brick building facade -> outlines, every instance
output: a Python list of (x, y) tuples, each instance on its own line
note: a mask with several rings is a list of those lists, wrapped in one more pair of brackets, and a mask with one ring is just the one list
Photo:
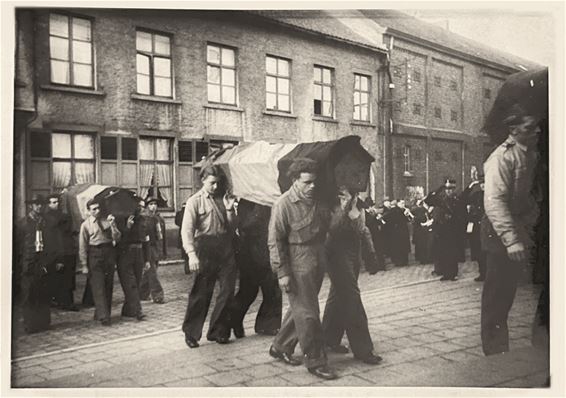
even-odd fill
[(336, 139), (351, 134), (361, 135), (364, 146), (377, 158), (381, 152), (376, 134), (379, 110), (376, 105), (381, 86), (379, 72), (387, 51), (358, 37), (336, 21), (326, 24), (333, 29), (332, 37), (313, 26), (299, 28), (250, 12), (155, 10), (53, 9), (19, 9), (17, 13), (17, 34), (15, 116), (15, 216), (23, 215), (25, 198), (35, 193), (46, 194), (76, 183), (93, 182), (130, 188), (142, 195), (158, 194), (164, 199), (163, 212), (169, 224), (174, 213), (198, 186), (192, 166), (214, 147), (246, 141), (299, 142)]

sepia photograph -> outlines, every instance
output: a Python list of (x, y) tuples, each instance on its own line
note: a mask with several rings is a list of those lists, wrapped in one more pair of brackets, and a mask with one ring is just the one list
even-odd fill
[(10, 90), (3, 100), (3, 118), (2, 341), (2, 396), (203, 396), (384, 396), (453, 395), (562, 396), (564, 392), (564, 271), (557, 251), (565, 240), (556, 237), (559, 179), (564, 170), (552, 166), (563, 153), (564, 115), (564, 3), (509, 2), (497, 3), (287, 3), (48, 2), (2, 2), (2, 81)]

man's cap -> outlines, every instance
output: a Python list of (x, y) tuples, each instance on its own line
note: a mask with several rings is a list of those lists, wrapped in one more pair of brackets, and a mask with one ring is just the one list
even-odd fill
[(45, 204), (45, 198), (43, 195), (39, 194), (34, 194), (30, 199), (26, 200), (26, 203), (29, 204)]
[(60, 194), (56, 193), (52, 193), (47, 196), (47, 200), (54, 199), (56, 199), (60, 200)]
[(96, 198), (93, 198), (88, 201), (87, 201), (86, 205), (87, 209), (90, 209), (90, 206), (94, 204), (98, 204), (101, 205), (101, 201), (100, 200)]

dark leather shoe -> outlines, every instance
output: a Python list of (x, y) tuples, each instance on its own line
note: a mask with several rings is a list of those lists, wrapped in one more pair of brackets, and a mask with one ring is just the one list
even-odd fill
[(61, 309), (66, 311), (79, 312), (80, 310), (76, 305), (72, 304), (70, 305), (62, 306)]
[(229, 344), (231, 342), (228, 337), (218, 337), (214, 340), (219, 344)]
[(146, 315), (142, 313), (140, 313), (136, 315), (136, 319), (139, 321), (141, 321), (145, 319), (146, 319)]
[(238, 326), (233, 328), (235, 338), (241, 338), (245, 337), (245, 332), (243, 326)]
[(479, 276), (475, 278), (474, 281), (479, 282), (483, 282), (485, 279), (485, 277), (481, 276)]
[(321, 367), (309, 368), (308, 369), (309, 373), (310, 373), (318, 377), (326, 380), (330, 380), (337, 379), (338, 377), (336, 373), (331, 369), (326, 366), (319, 366)]
[(259, 329), (255, 331), (257, 334), (271, 336), (275, 336), (278, 334), (279, 330), (280, 329)]
[(100, 321), (101, 325), (106, 326), (110, 326), (111, 324), (111, 320), (109, 319), (103, 319)]
[(185, 341), (188, 347), (191, 348), (195, 348), (199, 347), (199, 344), (197, 340), (191, 337), (185, 337)]
[(349, 348), (344, 345), (339, 344), (337, 345), (327, 345), (329, 351), (330, 351), (341, 354), (345, 354), (349, 353)]
[(381, 356), (370, 353), (370, 354), (364, 357), (358, 358), (359, 360), (367, 364), (376, 365), (382, 362), (383, 358)]
[(301, 361), (295, 358), (291, 355), (277, 350), (272, 346), (271, 346), (268, 354), (274, 358), (282, 360), (285, 363), (292, 366), (297, 366), (301, 365)]

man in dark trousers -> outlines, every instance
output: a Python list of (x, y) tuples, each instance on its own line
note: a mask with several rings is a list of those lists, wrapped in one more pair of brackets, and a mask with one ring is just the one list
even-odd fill
[(186, 275), (190, 274), (190, 271), (188, 261), (188, 255), (183, 249), (181, 233), (182, 222), (184, 215), (186, 204), (187, 203), (183, 203), (181, 209), (175, 213), (175, 225), (179, 228), (178, 233), (178, 248), (181, 249), (181, 255), (183, 260), (184, 266), (184, 271)]
[(326, 344), (330, 350), (340, 353), (348, 353), (348, 348), (340, 344), (345, 331), (350, 345), (355, 358), (365, 363), (375, 365), (379, 364), (383, 358), (373, 352), (374, 347), (369, 330), (367, 316), (361, 299), (358, 278), (364, 256), (368, 262), (376, 262), (371, 233), (365, 224), (365, 213), (359, 210), (356, 204), (355, 195), (345, 187), (341, 187), (338, 194), (339, 202), (332, 211), (328, 237), (326, 241), (327, 258), (327, 271), (331, 281), (331, 285), (325, 308), (322, 324)]
[(509, 337), (507, 319), (514, 300), (518, 281), (522, 270), (532, 258), (533, 240), (533, 231), (539, 215), (539, 204), (542, 199), (542, 193), (536, 189), (534, 177), (538, 162), (536, 147), (540, 130), (534, 117), (526, 114), (519, 107), (515, 107), (504, 121), (509, 130), (509, 135), (505, 142), (495, 149), (484, 164), (485, 180), (485, 216), (481, 232), (482, 243), (487, 251), (487, 272), (482, 294), (481, 317), (481, 335), (484, 354), (491, 355), (509, 351)]
[(50, 304), (49, 274), (55, 272), (55, 268), (62, 268), (64, 264), (60, 263), (61, 256), (53, 239), (45, 240), (45, 223), (42, 213), (45, 200), (41, 195), (35, 195), (32, 199), (26, 202), (29, 206), (30, 210), (26, 217), (17, 223), (17, 243), (19, 247), (18, 254), (21, 267), (22, 299), (24, 326), (26, 333), (35, 333), (49, 329), (51, 319)]
[(158, 277), (158, 273), (159, 261), (165, 258), (166, 254), (165, 229), (165, 223), (162, 217), (158, 213), (158, 198), (154, 197), (148, 197), (145, 201), (146, 209), (143, 213), (146, 236), (148, 237), (147, 242), (147, 257), (146, 261), (150, 265), (144, 268), (140, 289), (140, 296), (142, 300), (147, 300), (152, 299), (155, 304), (165, 304), (164, 291)]
[(324, 379), (336, 379), (336, 373), (328, 367), (319, 307), (318, 296), (322, 283), (326, 258), (324, 243), (328, 229), (329, 213), (315, 197), (315, 190), (317, 174), (317, 163), (310, 159), (296, 159), (289, 168), (288, 175), (293, 182), (291, 188), (280, 196), (273, 205), (269, 228), (268, 244), (272, 266), (277, 272), (281, 289), (287, 293), (290, 307), (283, 320), (281, 328), (268, 352), (272, 357), (277, 358), (292, 366), (301, 365), (292, 355), (298, 342), (305, 356), (305, 365), (311, 374)]
[(79, 258), (83, 271), (87, 270), (95, 307), (94, 318), (105, 326), (111, 326), (111, 310), (114, 273), (116, 262), (115, 246), (121, 238), (121, 233), (117, 226), (114, 216), (110, 214), (105, 221), (101, 216), (101, 203), (95, 199), (90, 199), (87, 204), (90, 215), (81, 225), (79, 235)]
[(462, 226), (463, 205), (460, 199), (456, 194), (456, 181), (452, 179), (447, 179), (443, 187), (443, 191), (437, 194), (433, 202), (434, 209), (432, 215), (434, 220), (433, 229), (435, 242), (434, 246), (436, 262), (437, 260), (439, 271), (442, 276), (441, 281), (456, 281), (458, 273), (458, 263), (460, 259), (463, 235)]
[(231, 329), (229, 304), (233, 297), (237, 272), (234, 257), (233, 243), (237, 220), (234, 207), (235, 197), (225, 192), (222, 171), (217, 165), (203, 167), (200, 174), (203, 187), (187, 200), (181, 231), (184, 250), (188, 253), (190, 270), (197, 273), (190, 294), (182, 329), (185, 335), (185, 342), (191, 349), (199, 346), (202, 330), (217, 280), (220, 287), (208, 329), (207, 339), (222, 344), (229, 343)]
[(80, 311), (74, 303), (75, 276), (76, 262), (76, 247), (75, 240), (73, 236), (72, 223), (70, 216), (64, 213), (60, 209), (60, 198), (59, 194), (50, 194), (47, 199), (47, 207), (44, 214), (45, 226), (45, 240), (52, 240), (61, 256), (61, 268), (50, 274), (50, 281), (51, 295), (56, 304), (63, 310), (72, 311)]
[(408, 265), (408, 255), (410, 251), (410, 237), (408, 227), (408, 221), (407, 217), (404, 213), (405, 209), (399, 207), (397, 200), (393, 200), (389, 211), (384, 215), (384, 219), (390, 247), (389, 248), (390, 257), (395, 266), (404, 266)]
[(232, 317), (234, 333), (237, 338), (244, 337), (243, 320), (250, 306), (256, 298), (260, 288), (262, 293), (262, 303), (257, 314), (254, 329), (257, 334), (270, 335), (275, 336), (281, 327), (282, 309), (282, 296), (277, 277), (271, 268), (267, 243), (268, 227), (271, 211), (269, 207), (253, 203), (242, 199), (238, 203), (238, 218), (239, 222), (236, 252), (236, 261), (239, 271), (239, 289), (234, 299)]
[(464, 192), (465, 196), (463, 199), (466, 200), (468, 209), (468, 224), (466, 229), (470, 246), (471, 256), (472, 261), (478, 262), (478, 275), (474, 280), (479, 282), (485, 280), (486, 271), (487, 253), (483, 250), (480, 237), (481, 223), (485, 213), (484, 208), (484, 180), (483, 175), (479, 175), (477, 180), (471, 183), (467, 190)]
[(122, 237), (117, 247), (117, 272), (124, 294), (124, 301), (121, 312), (121, 316), (135, 318), (140, 321), (146, 318), (142, 310), (139, 290), (141, 285), (141, 281), (144, 268), (149, 269), (148, 248), (147, 236), (144, 219), (141, 213), (143, 208), (144, 201), (140, 197), (138, 200), (138, 207), (133, 215), (129, 216), (122, 231)]

